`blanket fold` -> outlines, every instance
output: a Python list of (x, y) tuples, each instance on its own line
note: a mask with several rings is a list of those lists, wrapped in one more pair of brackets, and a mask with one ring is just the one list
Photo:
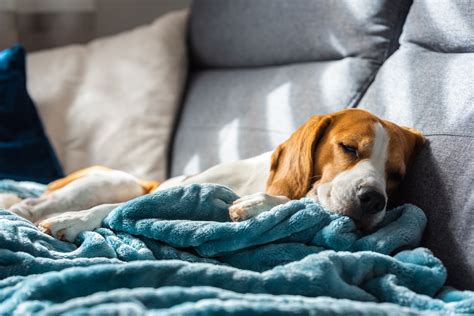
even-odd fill
[(368, 235), (361, 235), (350, 218), (328, 212), (309, 198), (292, 201), (240, 223), (231, 223), (226, 209), (238, 196), (226, 187), (214, 184), (203, 184), (168, 189), (134, 199), (115, 209), (103, 222), (102, 228), (80, 234), (74, 243), (62, 242), (42, 233), (31, 223), (5, 210), (0, 211), (0, 314), (60, 314), (66, 310), (78, 313), (112, 313), (125, 310), (169, 315), (184, 313), (222, 314), (259, 313), (275, 315), (304, 314), (315, 312), (344, 315), (349, 309), (369, 314), (416, 314), (424, 312), (474, 313), (474, 292), (443, 288), (447, 274), (443, 264), (427, 249), (418, 247), (426, 221), (424, 213), (414, 205), (405, 205), (389, 211), (376, 231)]

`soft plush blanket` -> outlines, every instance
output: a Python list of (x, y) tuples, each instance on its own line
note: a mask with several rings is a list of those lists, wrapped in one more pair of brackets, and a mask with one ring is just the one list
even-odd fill
[(168, 315), (191, 314), (346, 315), (356, 313), (367, 315), (393, 315), (429, 313), (457, 313), (474, 314), (474, 292), (443, 288), (447, 273), (441, 262), (427, 249), (417, 248), (426, 220), (422, 211), (413, 205), (405, 205), (390, 211), (376, 232), (365, 236), (358, 233), (351, 219), (327, 212), (310, 199), (292, 201), (244, 222), (231, 223), (226, 209), (237, 196), (230, 189), (219, 185), (207, 184), (173, 188), (138, 198), (118, 207), (104, 221), (101, 229), (81, 234), (73, 244), (60, 241), (42, 233), (31, 223), (5, 210), (0, 211), (0, 314), (91, 314), (153, 314)]

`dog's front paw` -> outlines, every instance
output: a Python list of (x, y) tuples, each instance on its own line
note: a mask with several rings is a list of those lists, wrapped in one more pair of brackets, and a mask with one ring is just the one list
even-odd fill
[(80, 233), (86, 231), (91, 231), (99, 227), (100, 227), (100, 222), (98, 222), (88, 216), (88, 212), (82, 211), (77, 212), (68, 212), (53, 216), (39, 222), (38, 225), (39, 230), (56, 238), (62, 240), (73, 242)]
[(275, 206), (285, 203), (289, 201), (289, 199), (283, 196), (272, 196), (265, 193), (257, 193), (252, 195), (246, 196), (234, 201), (232, 206), (229, 207), (229, 215), (232, 221), (237, 222), (249, 219), (256, 216), (261, 213), (271, 210)]
[(120, 204), (103, 204), (87, 210), (62, 213), (43, 220), (38, 223), (38, 228), (43, 232), (49, 234), (58, 239), (74, 242), (77, 237), (81, 232), (88, 231), (92, 231), (100, 227), (103, 220), (111, 211)]
[(245, 207), (234, 202), (234, 205), (230, 206), (229, 209), (229, 213), (230, 219), (234, 222), (239, 222), (248, 219), (249, 217)]

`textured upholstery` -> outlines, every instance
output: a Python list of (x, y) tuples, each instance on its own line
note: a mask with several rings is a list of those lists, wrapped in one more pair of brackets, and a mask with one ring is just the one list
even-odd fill
[(190, 24), (190, 41), (194, 71), (191, 76), (182, 114), (178, 126), (174, 144), (171, 175), (195, 173), (221, 162), (246, 158), (272, 149), (311, 115), (331, 112), (352, 106), (357, 103), (382, 63), (397, 45), (399, 33), (409, 5), (408, 1), (396, 1), (362, 0), (356, 4), (352, 1), (279, 0), (265, 1), (233, 0), (200, 0), (193, 3)]
[(248, 67), (327, 60), (336, 60), (352, 56), (361, 57), (380, 62), (384, 59), (391, 35), (398, 30), (393, 28), (399, 21), (399, 16), (405, 14), (407, 1), (339, 0), (335, 1), (293, 0), (274, 0), (270, 1), (238, 0), (227, 1), (215, 0), (199, 0), (193, 4), (190, 33), (192, 53), (199, 65), (213, 67)]
[(415, 0), (410, 11), (410, 20), (408, 26), (404, 31), (403, 38), (404, 42), (427, 48), (432, 51), (451, 53), (474, 53), (474, 32), (473, 5), (472, 1), (466, 0), (425, 0), (421, 1)]
[(474, 156), (474, 20), (472, 16), (474, 9), (474, 2), (462, 1), (424, 0), (414, 2), (410, 10), (401, 39), (401, 47), (387, 60), (378, 73), (375, 80), (360, 103), (360, 107), (364, 108), (393, 121), (418, 128), (426, 134), (429, 141), (416, 160), (411, 172), (402, 187), (401, 198), (421, 207), (427, 214), (429, 220), (423, 243), (442, 259), (448, 269), (448, 282), (458, 287), (466, 289), (474, 289)]

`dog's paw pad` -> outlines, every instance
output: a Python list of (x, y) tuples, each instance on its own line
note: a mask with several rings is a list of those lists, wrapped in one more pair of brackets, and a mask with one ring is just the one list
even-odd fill
[(62, 240), (66, 240), (66, 231), (65, 229), (61, 229), (57, 231), (55, 235), (56, 238)]
[(235, 222), (239, 222), (248, 219), (248, 214), (245, 209), (235, 204), (229, 208), (229, 215), (232, 221)]
[(81, 216), (80, 212), (71, 212), (57, 215), (46, 219), (38, 223), (39, 230), (52, 236), (58, 239), (67, 241), (72, 242), (76, 239), (77, 235), (83, 231), (92, 230), (96, 228), (94, 224), (90, 223)]
[(66, 230), (65, 232), (65, 228), (61, 228), (60, 222), (56, 223), (55, 224), (54, 217), (53, 217), (38, 223), (38, 229), (42, 232), (46, 234), (50, 235), (58, 239), (59, 239), (63, 240), (65, 236)]
[(51, 225), (47, 223), (46, 223), (43, 222), (38, 225), (38, 229), (43, 233), (50, 235), (52, 235), (51, 230)]

